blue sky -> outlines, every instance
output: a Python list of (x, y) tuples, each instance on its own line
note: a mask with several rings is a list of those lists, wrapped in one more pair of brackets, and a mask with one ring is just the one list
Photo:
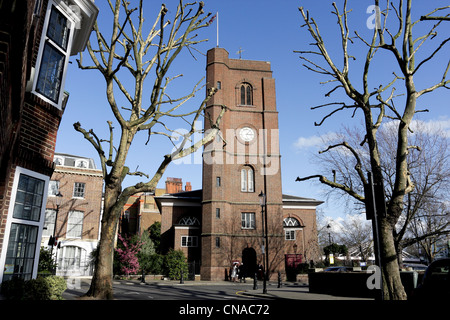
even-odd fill
[[(359, 114), (352, 118), (351, 112), (339, 112), (320, 127), (314, 126), (315, 121), (319, 122), (328, 110), (311, 110), (310, 107), (336, 101), (349, 101), (338, 92), (330, 98), (323, 97), (332, 87), (319, 85), (320, 81), (329, 80), (305, 69), (294, 50), (311, 50), (311, 38), (306, 29), (300, 27), (303, 23), (298, 7), (303, 6), (317, 22), (328, 46), (330, 54), (335, 56), (338, 64), (342, 61), (338, 30), (335, 16), (331, 14), (333, 1), (295, 0), (269, 1), (265, 0), (248, 0), (244, 1), (230, 0), (205, 0), (205, 12), (219, 13), (218, 18), (211, 26), (199, 32), (199, 39), (210, 39), (196, 48), (203, 53), (217, 45), (217, 22), (219, 26), (219, 46), (228, 50), (230, 58), (239, 58), (238, 50), (242, 49), (242, 59), (270, 61), (276, 83), (277, 105), (279, 113), (280, 138), (283, 193), (324, 200), (323, 191), (328, 189), (316, 182), (295, 182), (296, 176), (305, 176), (318, 173), (316, 164), (311, 162), (311, 155), (318, 150), (317, 142), (322, 135), (339, 131), (343, 124), (361, 125)], [(108, 138), (107, 120), (112, 120), (113, 116), (106, 102), (105, 85), (99, 72), (78, 70), (76, 57), (71, 57), (65, 88), (71, 95), (59, 130), (56, 151), (90, 157), (99, 165), (99, 160), (95, 150), (72, 126), (78, 120), (85, 129), (92, 129), (102, 138)], [(131, 170), (138, 169), (152, 175), (164, 155), (172, 150), (168, 140), (155, 138), (147, 147), (144, 143), (147, 137), (144, 132), (135, 142), (129, 156), (128, 163)], [(183, 73), (183, 78), (173, 83), (172, 94), (179, 95), (184, 93), (205, 75), (205, 56), (195, 53), (196, 61), (189, 53), (183, 56), (173, 69), (173, 75)], [(431, 112), (418, 115), (420, 119), (430, 122), (440, 121), (446, 129), (450, 130), (448, 104), (450, 96), (448, 90), (441, 89), (422, 98), (417, 109), (429, 108)], [(366, 9), (373, 1), (350, 0), (347, 7), (352, 8), (349, 26), (363, 37), (371, 37), (372, 31), (366, 25), (371, 15)], [(434, 61), (428, 64), (416, 77), (418, 88), (436, 83), (442, 76), (442, 69), (447, 63), (450, 51), (448, 43)], [(201, 164), (171, 164), (158, 185), (163, 188), (166, 177), (177, 177), (190, 182), (194, 189), (201, 188)], [(380, 53), (370, 77), (373, 88), (392, 79), (391, 55)], [(361, 76), (359, 71), (367, 49), (359, 40), (355, 39), (355, 44), (349, 49), (357, 58), (351, 73), (356, 87)], [(322, 206), (325, 214), (336, 218), (346, 213), (342, 203), (329, 201)], [(111, 18), (105, 1), (95, 1), (100, 10), (99, 21), (102, 27), (108, 27)], [(420, 14), (428, 13), (434, 7), (442, 6), (443, 0), (414, 2)], [(204, 89), (186, 106), (195, 109), (204, 95)], [(169, 10), (169, 16), (174, 13), (178, 1), (168, 0), (164, 2)], [(156, 13), (149, 8), (146, 12), (147, 21), (153, 22)], [(443, 35), (439, 34), (431, 43), (434, 48), (439, 45)], [(146, 4), (158, 8), (161, 2), (145, 0)], [(127, 184), (136, 183), (136, 179), (128, 179)], [(335, 1), (341, 9), (343, 1)], [(400, 97), (397, 105), (401, 105)]]

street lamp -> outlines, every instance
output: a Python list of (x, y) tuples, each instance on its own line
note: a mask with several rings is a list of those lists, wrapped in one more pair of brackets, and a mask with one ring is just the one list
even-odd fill
[(62, 200), (63, 195), (58, 191), (58, 193), (56, 195), (55, 204), (56, 202), (56, 207), (55, 222), (53, 236), (55, 236), (56, 232), (56, 226), (59, 210)]
[(263, 293), (267, 293), (267, 281), (269, 273), (268, 271), (269, 267), (269, 258), (268, 260), (269, 254), (268, 242), (267, 215), (267, 211), (266, 209), (266, 214), (264, 215), (264, 208), (266, 207), (266, 195), (265, 195), (262, 190), (259, 195), (259, 199), (261, 208), (261, 213), (264, 218), (263, 232), (265, 240), (264, 243), (263, 252), (265, 256), (265, 272), (263, 280)]
[(58, 193), (54, 196), (56, 196), (55, 201), (56, 206), (55, 217), (53, 233), (49, 241), (49, 245), (51, 245), (51, 255), (53, 252), (53, 246), (55, 245), (56, 235), (56, 227), (59, 210), (62, 200), (63, 195), (58, 191)]
[(330, 229), (331, 227), (329, 223), (327, 226), (328, 231), (329, 245), (331, 245), (331, 236)]

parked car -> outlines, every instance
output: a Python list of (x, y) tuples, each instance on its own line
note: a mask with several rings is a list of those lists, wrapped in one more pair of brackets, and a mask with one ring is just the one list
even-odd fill
[(405, 262), (404, 267), (407, 269), (412, 269), (414, 271), (425, 271), (427, 269), (427, 265), (422, 264), (406, 263)]
[(352, 269), (344, 266), (335, 266), (333, 267), (329, 267), (325, 269), (324, 268), (324, 272), (347, 272), (352, 271)]
[(414, 289), (411, 296), (410, 300), (428, 300), (445, 299), (447, 300), (450, 296), (450, 258), (446, 258), (442, 259), (436, 260), (430, 264), (426, 270), (421, 282), (416, 289)]

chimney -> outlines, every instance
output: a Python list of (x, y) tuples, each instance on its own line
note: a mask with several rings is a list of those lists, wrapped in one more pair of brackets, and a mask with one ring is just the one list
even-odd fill
[(187, 192), (188, 191), (192, 191), (192, 187), (190, 182), (186, 182), (185, 191)]
[(182, 189), (182, 179), (178, 178), (174, 178), (168, 177), (166, 181), (166, 193), (171, 194), (180, 192), (184, 191)]

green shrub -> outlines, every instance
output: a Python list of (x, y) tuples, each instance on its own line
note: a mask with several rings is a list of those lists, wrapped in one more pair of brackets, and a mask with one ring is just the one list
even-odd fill
[(159, 254), (154, 254), (150, 255), (142, 255), (139, 260), (140, 266), (144, 269), (146, 274), (161, 274), (163, 271), (164, 256)]
[(181, 271), (186, 279), (188, 275), (188, 265), (185, 258), (184, 253), (180, 250), (176, 250), (170, 249), (166, 256), (164, 258), (164, 262), (163, 266), (165, 274), (171, 279), (177, 280), (181, 279)]
[(56, 272), (57, 265), (53, 258), (51, 251), (45, 249), (45, 248), (41, 247), (40, 250), (39, 260), (38, 267), (38, 273), (50, 273), (54, 274), (55, 270)]
[(13, 279), (1, 282), (1, 291), (2, 295), (8, 299), (13, 300), (21, 300), (24, 294), (25, 288), (25, 282), (23, 279), (19, 278), (13, 278)]
[(22, 279), (17, 278), (3, 282), (1, 286), (1, 292), (7, 299), (14, 300), (62, 300), (62, 293), (67, 289), (66, 281), (64, 278), (52, 275), (44, 277), (39, 276), (35, 279), (25, 281)]
[(67, 289), (66, 281), (64, 278), (56, 276), (48, 276), (44, 277), (40, 277), (27, 281), (25, 285), (25, 291), (24, 300), (62, 300), (62, 293)]
[(309, 263), (302, 263), (297, 265), (297, 274), (304, 274), (308, 273), (308, 271), (310, 267)]

